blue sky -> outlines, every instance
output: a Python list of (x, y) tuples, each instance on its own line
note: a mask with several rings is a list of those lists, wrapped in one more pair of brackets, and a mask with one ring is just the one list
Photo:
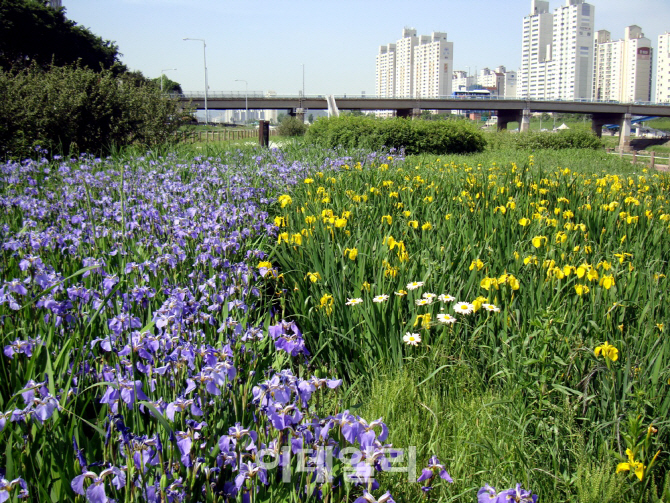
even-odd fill
[[(203, 51), (201, 42), (183, 41), (184, 37), (205, 39), (210, 91), (244, 91), (246, 79), (249, 91), (275, 91), (279, 94), (297, 94), (303, 85), (302, 68), (305, 64), (305, 94), (374, 94), (375, 78), (375, 59), (379, 46), (398, 40), (404, 27), (413, 27), (420, 35), (442, 30), (454, 44), (454, 63), (456, 69), (472, 70), (502, 65), (515, 70), (520, 66), (522, 18), (530, 12), (530, 0), (163, 0), (63, 0), (68, 18), (90, 29), (97, 35), (116, 42), (127, 66), (149, 77), (159, 77), (162, 69), (177, 68), (165, 75), (181, 83), (185, 91), (204, 91)], [(625, 26), (638, 24), (655, 47), (658, 35), (670, 30), (670, 0), (590, 0), (596, 8), (595, 30), (608, 29), (615, 39), (623, 37)], [(563, 4), (566, 0), (550, 0), (551, 10)]]

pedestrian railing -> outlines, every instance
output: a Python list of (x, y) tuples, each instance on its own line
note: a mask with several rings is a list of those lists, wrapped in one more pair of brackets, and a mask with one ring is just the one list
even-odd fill
[[(226, 128), (219, 130), (191, 131), (179, 131), (175, 133), (175, 141), (188, 143), (205, 142), (218, 142), (240, 140), (250, 138), (258, 138), (259, 134), (258, 129), (231, 129)], [(270, 136), (276, 136), (278, 131), (270, 129)]]
[(617, 155), (622, 158), (630, 159), (633, 164), (640, 163), (648, 164), (651, 168), (655, 168), (657, 165), (666, 166), (670, 166), (670, 155), (662, 156), (652, 151), (634, 151), (626, 152), (609, 148), (605, 151), (610, 154)]

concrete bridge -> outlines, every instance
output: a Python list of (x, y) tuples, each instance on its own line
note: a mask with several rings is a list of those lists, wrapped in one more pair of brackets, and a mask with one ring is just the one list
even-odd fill
[[(335, 96), (337, 107), (341, 110), (394, 110), (397, 116), (408, 117), (419, 116), (422, 110), (469, 110), (494, 111), (498, 118), (498, 129), (506, 129), (509, 122), (518, 122), (520, 132), (529, 131), (531, 112), (550, 112), (589, 114), (592, 118), (592, 127), (598, 136), (602, 136), (602, 127), (607, 124), (616, 124), (620, 126), (620, 149), (629, 151), (630, 145), (631, 119), (633, 115), (642, 116), (670, 117), (670, 103), (618, 103), (586, 100), (580, 101), (548, 101), (479, 97), (409, 98), (392, 98)], [(255, 94), (248, 96), (237, 94), (208, 93), (207, 108), (213, 110), (238, 110), (251, 109), (266, 110), (270, 109), (285, 110), (291, 115), (304, 114), (305, 109), (328, 110), (327, 96), (278, 96), (268, 97)], [(189, 94), (180, 96), (180, 100), (199, 109), (205, 109), (205, 94)]]

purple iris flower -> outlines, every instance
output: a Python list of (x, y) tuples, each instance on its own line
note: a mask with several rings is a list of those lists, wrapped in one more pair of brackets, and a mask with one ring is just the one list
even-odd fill
[(440, 463), (438, 458), (434, 454), (430, 459), (427, 467), (422, 470), (422, 474), (417, 480), (417, 482), (426, 482), (422, 488), (426, 492), (430, 490), (433, 479), (436, 475), (450, 483), (453, 483), (453, 480), (447, 472), (444, 466)]
[(109, 386), (106, 392), (100, 400), (100, 403), (106, 403), (111, 404), (112, 412), (118, 413), (118, 403), (119, 397), (131, 408), (136, 399), (148, 401), (148, 397), (142, 392), (142, 382), (138, 380), (137, 381), (133, 381), (120, 378), (118, 382), (119, 389)]
[(72, 437), (73, 447), (78, 461), (83, 472), (87, 472), (87, 464), (83, 451), (83, 449), (79, 449), (75, 436), (73, 435)]
[(509, 503), (513, 502), (517, 503), (537, 503), (539, 497), (523, 489), (520, 484), (517, 484), (515, 488), (504, 490), (499, 493), (498, 494), (494, 488), (487, 484), (479, 490), (477, 494), (478, 498), (478, 503)]
[(22, 478), (18, 478), (11, 481), (9, 481), (2, 477), (0, 477), (0, 503), (7, 501), (11, 496), (10, 492), (18, 485), (20, 488), (19, 492), (17, 496), (21, 499), (26, 498), (30, 495), (27, 490), (27, 483)]
[(197, 403), (197, 399), (185, 399), (179, 396), (176, 400), (168, 404), (165, 410), (166, 416), (172, 421), (174, 421), (174, 416), (176, 412), (182, 412), (189, 408), (190, 408), (191, 414), (195, 416), (200, 416), (204, 415)]
[(4, 355), (12, 359), (15, 354), (24, 354), (30, 358), (35, 346), (43, 343), (40, 337), (34, 338), (36, 339), (30, 338), (27, 340), (14, 340), (8, 345), (4, 347)]
[(384, 494), (378, 499), (377, 499), (371, 494), (364, 489), (363, 495), (355, 500), (354, 503), (395, 503), (391, 495), (388, 491)]
[(245, 481), (257, 478), (266, 486), (268, 482), (267, 477), (267, 470), (263, 467), (259, 466), (252, 462), (247, 463), (242, 463), (240, 466), (239, 472), (235, 479), (235, 485), (237, 490), (241, 489)]
[[(71, 483), (71, 487), (76, 494), (85, 495), (90, 503), (107, 503), (108, 499), (105, 492), (104, 479), (113, 475), (112, 484), (118, 491), (124, 487), (126, 482), (126, 477), (124, 472), (118, 468), (114, 467), (110, 467), (102, 471), (99, 475), (93, 472), (88, 471), (74, 478)], [(84, 491), (84, 483), (87, 478), (92, 479), (92, 483)]]
[(10, 292), (16, 293), (20, 295), (27, 295), (28, 291), (23, 285), (21, 281), (17, 279), (15, 279), (10, 282), (5, 282), (5, 286), (7, 287)]

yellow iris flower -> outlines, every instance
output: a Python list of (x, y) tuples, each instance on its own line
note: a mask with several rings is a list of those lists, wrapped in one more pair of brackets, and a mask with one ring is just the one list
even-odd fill
[(612, 361), (617, 361), (618, 357), (618, 349), (612, 345), (609, 344), (607, 340), (605, 343), (595, 348), (594, 353), (596, 357), (600, 357), (601, 352), (603, 357)]
[(633, 452), (627, 448), (626, 453), (630, 462), (619, 463), (617, 466), (616, 473), (624, 471), (633, 471), (640, 481), (642, 481), (644, 474), (645, 467), (642, 462), (634, 460), (634, 456)]

